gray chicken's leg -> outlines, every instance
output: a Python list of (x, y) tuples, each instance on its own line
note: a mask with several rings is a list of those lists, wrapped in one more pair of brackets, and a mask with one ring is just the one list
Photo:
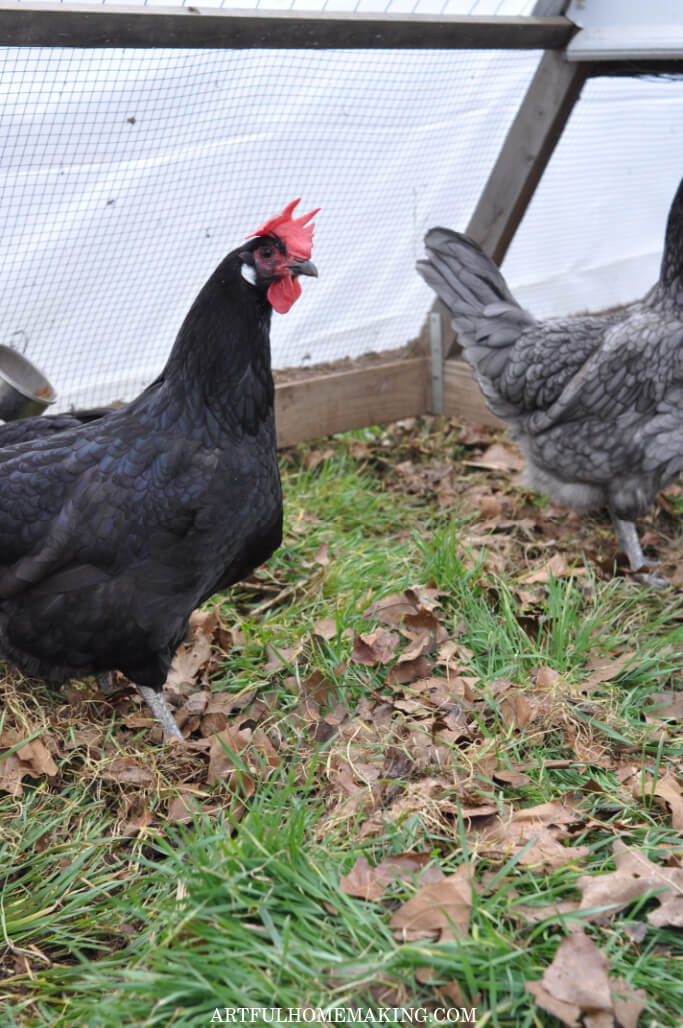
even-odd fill
[(177, 725), (172, 712), (161, 692), (159, 692), (149, 687), (138, 685), (136, 687), (145, 700), (152, 713), (162, 728), (165, 735), (177, 738), (184, 742), (184, 738)]
[(663, 578), (655, 574), (650, 574), (639, 571), (644, 567), (653, 568), (657, 566), (656, 562), (651, 561), (644, 556), (638, 537), (635, 522), (618, 519), (613, 513), (612, 519), (620, 550), (626, 554), (631, 571), (638, 580), (654, 588), (661, 589), (667, 587), (669, 583)]

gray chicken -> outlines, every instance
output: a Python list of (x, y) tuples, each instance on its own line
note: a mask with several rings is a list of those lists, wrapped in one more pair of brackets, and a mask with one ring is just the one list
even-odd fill
[(651, 507), (658, 492), (683, 470), (683, 185), (681, 181), (669, 213), (659, 279), (642, 300), (608, 314), (538, 321), (516, 302), (496, 265), (469, 237), (444, 228), (432, 228), (424, 239), (429, 258), (417, 262), (417, 269), (448, 309), (459, 341), (490, 409), (509, 424), (527, 460), (527, 483), (556, 502), (579, 511), (608, 507), (620, 547), (640, 580), (657, 588), (668, 584), (659, 576), (641, 569), (657, 566), (643, 556), (634, 521)]

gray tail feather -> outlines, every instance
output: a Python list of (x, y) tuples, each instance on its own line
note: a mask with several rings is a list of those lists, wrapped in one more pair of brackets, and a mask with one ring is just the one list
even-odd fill
[(417, 270), (427, 283), (432, 287), (451, 314), (453, 325), (468, 361), (481, 376), (494, 381), (503, 370), (509, 355), (509, 347), (514, 344), (524, 330), (535, 323), (535, 319), (517, 303), (498, 268), (473, 240), (464, 235), (445, 228), (432, 228), (424, 238), (429, 257), (417, 262)]

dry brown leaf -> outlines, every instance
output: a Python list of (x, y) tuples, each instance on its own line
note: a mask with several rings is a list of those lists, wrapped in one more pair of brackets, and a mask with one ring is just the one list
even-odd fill
[[(545, 904), (541, 906), (534, 906), (522, 903), (516, 905), (513, 910), (514, 914), (520, 916), (530, 923), (536, 923), (551, 918), (555, 921), (561, 920), (564, 915), (571, 913), (575, 913), (579, 907), (579, 901), (575, 900), (563, 900), (553, 904)], [(572, 930), (572, 926), (568, 926), (569, 930)], [(578, 925), (573, 930), (578, 930)]]
[(559, 672), (547, 666), (540, 666), (537, 671), (535, 681), (535, 687), (540, 690), (547, 690), (551, 689), (561, 681), (561, 676)]
[[(232, 791), (238, 791), (243, 798), (247, 798), (253, 794), (255, 787), (254, 779), (239, 767), (239, 764), (246, 765), (247, 761), (240, 756), (249, 744), (252, 734), (249, 729), (241, 730), (229, 725), (220, 733), (212, 738), (209, 754), (209, 763), (207, 777), (207, 781), (210, 785), (222, 780), (229, 783)], [(234, 760), (231, 753), (238, 757), (239, 763)]]
[(391, 594), (384, 597), (372, 605), (363, 613), (368, 617), (374, 617), (382, 623), (397, 627), (401, 625), (405, 616), (409, 614), (415, 614), (417, 609), (416, 604), (404, 593), (398, 594)]
[(348, 875), (340, 877), (340, 886), (346, 894), (368, 900), (378, 901), (384, 897), (387, 887), (397, 880), (411, 880), (417, 875), (423, 884), (442, 881), (445, 877), (438, 867), (429, 863), (432, 859), (430, 854), (404, 853), (385, 858), (375, 867), (370, 866), (365, 857), (359, 857)]
[(213, 631), (218, 621), (217, 613), (197, 610), (190, 616), (189, 641), (182, 643), (176, 652), (167, 676), (166, 684), (171, 688), (176, 688), (193, 684), (200, 670), (208, 664), (211, 656), (211, 640)]
[(305, 467), (309, 470), (314, 470), (323, 462), (329, 459), (335, 455), (335, 449), (328, 447), (323, 450), (314, 449), (309, 452), (303, 462)]
[(661, 905), (647, 915), (648, 922), (655, 927), (669, 926), (683, 928), (683, 868), (667, 867), (653, 863), (642, 853), (627, 847), (618, 839), (614, 844), (616, 870), (603, 875), (579, 877), (577, 885), (582, 895), (579, 909), (586, 910), (605, 907), (609, 908), (586, 916), (592, 921), (599, 924), (607, 923), (617, 912), (647, 893), (656, 891), (656, 898)]
[(366, 857), (359, 856), (348, 874), (340, 876), (340, 887), (345, 894), (363, 899), (376, 901), (381, 899), (385, 893), (385, 883), (378, 881), (375, 868), (370, 865)]
[(544, 987), (542, 980), (525, 982), (525, 988), (534, 998), (537, 1004), (570, 1028), (580, 1028), (581, 1024), (580, 1020), (581, 1010), (577, 1004), (565, 1002), (555, 997)]
[(581, 690), (585, 692), (591, 691), (599, 685), (616, 678), (621, 672), (634, 658), (634, 652), (628, 651), (617, 656), (602, 656), (590, 658), (585, 669), (588, 673), (586, 678), (581, 682)]
[(556, 801), (551, 801), (531, 807), (522, 808), (515, 812), (512, 819), (515, 824), (523, 824), (527, 823), (533, 826), (540, 824), (546, 824), (563, 825), (576, 823), (583, 820), (583, 815), (569, 804)]
[(146, 802), (133, 804), (126, 814), (127, 820), (121, 825), (120, 834), (125, 837), (135, 837), (139, 832), (153, 823), (154, 819), (154, 815), (149, 810)]
[(8, 750), (18, 746), (15, 752), (4, 758), (0, 758), (0, 790), (8, 793), (13, 796), (19, 796), (23, 793), (22, 781), (23, 777), (38, 777), (44, 775), (51, 777), (58, 775), (58, 768), (44, 742), (39, 737), (23, 744), (18, 732), (13, 729), (6, 729), (0, 738), (0, 750)]
[(313, 634), (327, 641), (329, 641), (335, 638), (337, 634), (337, 621), (333, 618), (323, 618), (317, 622), (313, 627)]
[(534, 717), (534, 711), (521, 691), (516, 691), (508, 694), (502, 701), (500, 705), (501, 714), (504, 719), (505, 723), (510, 725), (515, 729), (521, 732)]
[(266, 648), (267, 660), (264, 666), (264, 670), (268, 672), (275, 672), (291, 665), (301, 650), (301, 644), (290, 647), (278, 647), (277, 650), (269, 644)]
[(394, 659), (399, 642), (399, 637), (397, 633), (388, 631), (383, 628), (379, 628), (372, 632), (360, 635), (354, 632), (354, 642), (350, 661), (372, 667), (375, 663), (385, 664), (389, 663)]
[(516, 788), (533, 784), (533, 779), (521, 771), (514, 769), (500, 769), (493, 772), (493, 777), (495, 781), (504, 783)]
[(467, 461), (466, 465), (489, 470), (508, 472), (520, 472), (525, 462), (519, 454), (499, 443), (492, 443), (479, 458)]
[(194, 716), (201, 715), (206, 709), (209, 698), (209, 692), (203, 690), (191, 694), (184, 703), (181, 709), (190, 716)]
[(390, 671), (387, 676), (387, 684), (391, 686), (409, 684), (429, 676), (434, 666), (433, 662), (424, 656), (420, 656), (412, 660), (407, 660), (396, 664)]
[(542, 979), (544, 987), (553, 995), (565, 1002), (576, 1003), (584, 1011), (611, 1010), (612, 1004), (608, 979), (609, 964), (606, 957), (589, 936), (582, 932), (576, 932), (564, 939), (559, 946), (552, 963), (546, 970)]
[(564, 554), (559, 552), (555, 552), (547, 563), (539, 569), (529, 572), (521, 577), (520, 581), (527, 584), (540, 583), (544, 584), (549, 582), (551, 577), (574, 577), (586, 574), (586, 569), (579, 566), (570, 566)]
[(467, 1005), (464, 995), (459, 984), (456, 980), (452, 980), (444, 985), (437, 987), (436, 991), (442, 999), (446, 1001), (453, 1007), (461, 1009)]
[(118, 757), (101, 771), (102, 778), (123, 785), (132, 785), (150, 789), (156, 782), (156, 776), (153, 771), (136, 763), (131, 757)]
[(175, 821), (181, 823), (187, 823), (191, 822), (196, 814), (200, 809), (200, 804), (198, 803), (196, 793), (191, 790), (179, 790), (178, 795), (171, 800), (168, 807), (167, 816), (167, 821)]
[(577, 1028), (581, 1023), (588, 1028), (613, 1028), (616, 1023), (622, 1028), (636, 1028), (639, 1013), (648, 1005), (647, 995), (641, 990), (633, 990), (623, 979), (609, 980), (609, 963), (606, 957), (591, 939), (582, 931), (575, 931), (560, 943), (552, 963), (545, 971), (542, 980), (526, 983), (525, 987), (534, 997), (539, 1005), (571, 1028)]
[(30, 770), (28, 764), (24, 766), (16, 754), (11, 754), (0, 761), (0, 790), (8, 793), (15, 798), (23, 793), (22, 780), (25, 775), (29, 774)]
[(571, 934), (560, 943), (552, 963), (546, 970), (540, 982), (527, 982), (525, 988), (533, 995), (540, 1006), (573, 1028), (578, 1027), (581, 1014), (613, 1010), (608, 977), (609, 962), (592, 940), (581, 931)]
[(590, 851), (588, 846), (570, 847), (562, 844), (567, 832), (564, 826), (582, 820), (582, 815), (563, 804), (553, 801), (548, 803), (518, 810), (508, 819), (499, 818), (483, 830), (480, 837), (485, 851), (503, 860), (532, 843), (519, 859), (522, 865), (552, 869), (583, 859)]
[(656, 693), (649, 696), (646, 701), (650, 707), (647, 711), (647, 716), (648, 720), (670, 720), (683, 722), (683, 691), (676, 692), (672, 691)]
[(623, 979), (616, 979), (610, 983), (615, 1017), (617, 1024), (622, 1028), (637, 1028), (638, 1020), (641, 1012), (648, 1008), (648, 995), (642, 990), (633, 988)]
[(330, 564), (329, 549), (329, 545), (326, 543), (322, 543), (311, 561), (302, 561), (301, 563), (302, 567), (309, 569), (317, 566), (326, 567)]
[(16, 754), (22, 762), (29, 765), (30, 771), (36, 775), (44, 775), (51, 777), (57, 775), (58, 770), (57, 766), (44, 742), (41, 739), (37, 738), (20, 747)]
[(469, 868), (463, 863), (456, 873), (435, 883), (425, 885), (392, 915), (390, 925), (397, 940), (406, 942), (429, 938), (438, 941), (452, 940), (459, 934), (463, 935), (468, 931), (472, 904), (472, 890)]
[(435, 643), (433, 636), (429, 632), (423, 631), (417, 635), (409, 646), (399, 655), (397, 664), (407, 663), (413, 661), (434, 649)]
[(679, 831), (683, 832), (683, 795), (680, 783), (673, 774), (670, 772), (662, 778), (657, 781), (654, 790), (654, 795), (664, 801), (671, 811), (672, 826)]
[(489, 494), (482, 496), (479, 502), (479, 513), (485, 518), (499, 518), (502, 511), (502, 506), (501, 499), (499, 494)]

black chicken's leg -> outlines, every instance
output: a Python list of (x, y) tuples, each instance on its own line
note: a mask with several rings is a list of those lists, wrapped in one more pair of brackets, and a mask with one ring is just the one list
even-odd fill
[[(184, 740), (182, 734), (178, 728), (171, 710), (162, 694), (149, 687), (137, 685), (136, 687), (145, 700), (147, 704), (166, 736), (170, 736)], [(95, 677), (100, 691), (105, 695), (110, 694), (114, 688), (114, 678), (113, 671), (97, 673)]]
[(622, 520), (612, 514), (612, 519), (620, 550), (627, 556), (631, 571), (638, 580), (645, 584), (657, 589), (666, 588), (669, 584), (665, 579), (655, 574), (647, 573), (640, 570), (644, 567), (654, 568), (658, 565), (644, 556), (637, 533), (635, 522)]
[(105, 696), (111, 694), (114, 690), (114, 675), (112, 671), (105, 672), (99, 672), (95, 674), (95, 677), (99, 691)]
[(143, 697), (166, 736), (174, 737), (184, 742), (184, 738), (177, 725), (173, 714), (164, 697), (162, 692), (155, 690), (147, 686), (136, 685), (137, 689)]

